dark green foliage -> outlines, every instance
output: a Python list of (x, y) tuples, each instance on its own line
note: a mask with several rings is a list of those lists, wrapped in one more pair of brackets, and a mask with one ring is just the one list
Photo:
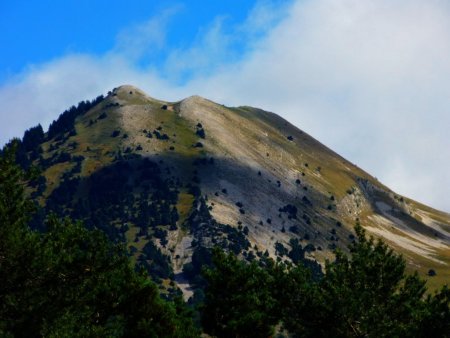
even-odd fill
[[(311, 219), (307, 214), (303, 214), (302, 217), (302, 219), (307, 223), (305, 224), (311, 225), (312, 221), (311, 223)], [(304, 238), (308, 240), (310, 238)]]
[(60, 221), (53, 217), (48, 218), (46, 233), (31, 231), (27, 225), (32, 206), (31, 202), (24, 198), (23, 182), (29, 178), (14, 162), (13, 149), (4, 149), (0, 158), (0, 337), (135, 337), (140, 336), (159, 337), (194, 337), (198, 335), (192, 324), (189, 313), (179, 301), (175, 304), (167, 303), (160, 298), (156, 286), (148, 280), (146, 276), (135, 272), (129, 261), (126, 251), (121, 245), (112, 244), (101, 232), (88, 230), (81, 225), (68, 220)]
[(202, 128), (197, 128), (196, 133), (196, 135), (203, 139), (205, 139), (206, 135), (204, 129)]
[[(170, 180), (163, 180), (159, 166), (155, 163), (147, 159), (136, 158), (118, 160), (111, 165), (96, 172), (89, 177), (81, 179), (75, 174), (81, 169), (82, 157), (74, 157), (76, 164), (72, 170), (63, 175), (61, 183), (47, 199), (46, 208), (47, 212), (53, 212), (62, 217), (69, 216), (74, 219), (80, 219), (90, 228), (95, 227), (104, 231), (113, 241), (124, 241), (124, 234), (111, 224), (119, 220), (124, 223), (132, 223), (141, 228), (140, 235), (147, 235), (151, 229), (159, 225), (168, 226), (172, 230), (176, 229), (179, 216), (175, 206), (178, 199), (178, 192), (176, 184)], [(77, 197), (80, 189), (88, 190), (86, 194), (81, 194), (81, 198)]]
[(300, 230), (298, 226), (294, 225), (289, 227), (289, 231), (295, 234), (300, 235)]
[(52, 193), (50, 197), (47, 200), (47, 208), (61, 215), (65, 214), (64, 213), (62, 207), (66, 205), (70, 205), (79, 183), (80, 179), (76, 178), (70, 179), (68, 178), (63, 181)]
[(73, 156), (72, 159), (75, 163), (74, 167), (70, 170), (69, 174), (72, 175), (76, 174), (81, 173), (82, 162), (84, 161), (84, 157), (82, 156)]
[(46, 336), (138, 336), (148, 335), (165, 336), (181, 336), (185, 333), (179, 331), (177, 315), (173, 307), (160, 299), (155, 285), (149, 282), (144, 275), (137, 275), (130, 265), (127, 255), (121, 247), (113, 246), (99, 231), (89, 231), (80, 225), (73, 224), (68, 221), (62, 222), (52, 219), (48, 227), (49, 231), (38, 238), (37, 234), (29, 234), (35, 240), (32, 246), (28, 238), (18, 257), (25, 258), (27, 268), (17, 269), (15, 274), (9, 273), (7, 277), (2, 276), (2, 295), (6, 301), (0, 309), (4, 330), (17, 336), (36, 337), (41, 333)]
[[(361, 227), (356, 227), (358, 241), (352, 245), (350, 257), (338, 251), (335, 262), (327, 264), (324, 278), (317, 284), (313, 284), (309, 294), (315, 296), (307, 301), (307, 306), (302, 305), (306, 300), (287, 302), (284, 324), (295, 336), (328, 337), (411, 337), (428, 336), (427, 332), (434, 332), (433, 337), (449, 336), (450, 330), (450, 316), (448, 290), (444, 289), (438, 295), (425, 297), (425, 282), (416, 275), (405, 275), (405, 263), (402, 257), (396, 254), (380, 241), (376, 242), (372, 239), (367, 239)], [(435, 311), (432, 304), (438, 303), (441, 311)], [(291, 294), (293, 300), (297, 290)]]
[[(321, 299), (319, 296), (319, 291), (314, 280), (309, 270), (301, 265), (290, 265), (278, 264), (271, 267), (271, 273), (274, 277), (274, 284), (272, 288), (273, 297), (277, 300), (277, 310), (278, 318), (294, 337), (314, 337), (313, 333), (306, 330), (303, 324), (305, 322), (310, 322), (315, 323), (318, 313), (315, 312)], [(322, 323), (326, 329), (328, 323)]]
[[(405, 275), (405, 260), (391, 250), (383, 242), (367, 239), (361, 227), (356, 227), (357, 240), (351, 247), (351, 257), (338, 251), (334, 262), (327, 263), (325, 274), (318, 275), (308, 264), (308, 260), (303, 260), (304, 251), (296, 240), (291, 241), (292, 249), (289, 254), (293, 260), (303, 262), (297, 265), (276, 264), (265, 255), (259, 255), (261, 260), (259, 265), (243, 263), (234, 256), (215, 251), (213, 261), (214, 267), (203, 273), (207, 282), (203, 312), (204, 329), (209, 333), (222, 337), (267, 337), (275, 324), (282, 323), (293, 337), (450, 337), (450, 290), (446, 287), (433, 295), (425, 295), (426, 291), (425, 282), (416, 275)], [(255, 331), (247, 331), (248, 327), (253, 327)]]
[(28, 221), (28, 215), (33, 211), (33, 203), (24, 198), (24, 182), (31, 177), (21, 169), (16, 163), (15, 153), (20, 142), (15, 141), (0, 151), (0, 240), (0, 257), (3, 257), (2, 251), (7, 249), (3, 241), (8, 239), (14, 229), (23, 229)]
[(41, 144), (44, 140), (44, 132), (42, 127), (40, 124), (35, 127), (31, 128), (26, 131), (25, 132), (22, 140), (22, 144), (25, 151), (28, 152), (36, 150)]
[(171, 266), (169, 265), (168, 258), (164, 255), (161, 252), (153, 243), (151, 240), (145, 246), (142, 251), (143, 252), (140, 256), (138, 260), (138, 266), (142, 266), (147, 270), (148, 274), (154, 278), (161, 278), (165, 279), (170, 277), (173, 274)]
[(31, 197), (34, 198), (35, 198), (42, 195), (46, 188), (46, 185), (47, 181), (45, 176), (41, 175), (34, 181), (33, 181), (31, 186), (37, 189), (36, 190), (36, 191), (32, 193)]
[(315, 246), (313, 244), (309, 243), (305, 246), (304, 250), (307, 252), (312, 252), (316, 250)]
[[(404, 274), (405, 264), (401, 257), (394, 254), (381, 242), (376, 243), (366, 240), (360, 228), (357, 229), (358, 241), (352, 248), (353, 254), (351, 259), (342, 253), (337, 251), (336, 262), (327, 265), (326, 272), (327, 277), (321, 285), (323, 297), (328, 306), (323, 311), (333, 328), (335, 335), (342, 336), (356, 335), (360, 336), (370, 332), (379, 334), (389, 328), (380, 326), (389, 325), (386, 316), (392, 316), (400, 304), (395, 304), (394, 295), (401, 282), (405, 278)], [(414, 292), (415, 300), (419, 302), (424, 290), (423, 285), (414, 279)], [(407, 318), (408, 321), (414, 318)]]
[(70, 154), (65, 152), (60, 152), (57, 157), (53, 163), (52, 164), (68, 162), (71, 160), (71, 156)]
[(63, 112), (58, 118), (50, 124), (47, 136), (49, 140), (54, 138), (55, 136), (63, 134), (70, 131), (74, 132), (74, 125), (75, 119), (85, 113), (94, 106), (101, 102), (104, 98), (102, 95), (91, 101), (82, 101), (76, 106), (78, 107), (73, 106), (69, 109)]
[(197, 241), (193, 244), (194, 248), (197, 245), (205, 245), (211, 241), (214, 244), (225, 250), (228, 250), (238, 254), (250, 247), (250, 244), (243, 231), (226, 224), (219, 223), (212, 218), (208, 208), (204, 200), (202, 198), (196, 202), (196, 205), (186, 223), (186, 224), (190, 226), (193, 234)]
[(197, 287), (205, 287), (205, 281), (201, 274), (202, 268), (211, 267), (212, 265), (212, 254), (211, 249), (199, 245), (194, 249), (191, 262), (184, 265), (183, 268), (183, 272), (193, 285)]
[(158, 228), (156, 228), (154, 232), (154, 237), (159, 239), (162, 246), (164, 247), (168, 244), (168, 240), (167, 237), (168, 233), (166, 230), (162, 230)]
[(72, 160), (72, 158), (70, 154), (66, 152), (62, 151), (60, 152), (55, 152), (50, 158), (46, 159), (41, 158), (39, 162), (39, 163), (43, 168), (47, 168), (55, 164), (67, 162)]
[(432, 296), (428, 295), (422, 308), (421, 321), (416, 333), (417, 336), (426, 337), (450, 337), (450, 290), (447, 285)]
[(24, 170), (28, 170), (32, 164), (32, 160), (30, 154), (25, 151), (24, 147), (21, 146), (21, 141), (16, 139), (15, 139), (7, 145), (7, 147), (11, 147), (14, 143), (14, 145), (17, 150), (15, 154), (15, 160), (18, 165)]
[(302, 266), (307, 269), (308, 273), (313, 280), (319, 280), (323, 277), (323, 273), (320, 265), (316, 261), (309, 259), (305, 258), (305, 252), (315, 251), (317, 249), (311, 243), (307, 244), (303, 249), (298, 239), (291, 239), (290, 242), (291, 249), (287, 255), (292, 261), (295, 265)]
[(169, 140), (170, 138), (167, 134), (163, 133), (162, 135), (158, 130), (154, 130), (153, 133), (157, 139), (162, 140)]
[(280, 242), (276, 242), (275, 244), (275, 248), (276, 254), (280, 256), (284, 256), (288, 255), (288, 251), (286, 247), (281, 243)]
[(207, 284), (205, 291), (205, 303), (202, 309), (202, 322), (204, 330), (208, 333), (218, 337), (269, 337), (273, 332), (273, 327), (278, 321), (276, 310), (276, 301), (271, 293), (273, 278), (267, 271), (261, 268), (255, 263), (246, 264), (232, 255), (225, 255), (221, 250), (214, 250), (213, 259), (214, 269), (205, 270), (204, 274)]
[(240, 231), (228, 225), (222, 225), (221, 227), (220, 225), (220, 230), (227, 234), (228, 245), (228, 249), (232, 252), (236, 254), (236, 255), (240, 253), (244, 250), (246, 250), (250, 247), (250, 243), (247, 239), (244, 231)]
[(202, 267), (211, 266), (211, 244), (219, 247), (224, 250), (238, 254), (243, 252), (249, 248), (250, 244), (246, 236), (248, 232), (248, 228), (237, 229), (229, 225), (225, 225), (217, 222), (211, 216), (208, 208), (204, 200), (201, 198), (195, 201), (192, 213), (183, 225), (190, 228), (190, 231), (195, 239), (192, 243), (193, 251), (192, 262), (184, 265), (183, 270), (183, 274), (194, 288), (194, 296), (189, 302), (193, 304), (198, 304), (203, 300), (204, 296), (203, 289), (205, 285), (205, 280), (200, 274)]
[(312, 204), (310, 200), (305, 196), (302, 197), (302, 201), (305, 205), (309, 206), (312, 206)]
[(286, 213), (288, 214), (288, 218), (291, 219), (297, 219), (297, 208), (293, 205), (289, 204), (281, 208), (279, 208), (279, 212)]
[(41, 158), (41, 155), (43, 151), (41, 145), (44, 141), (44, 133), (41, 125), (40, 124), (35, 127), (33, 127), (25, 131), (24, 135), (22, 140), (14, 139), (7, 144), (5, 148), (14, 148), (15, 150), (14, 154), (16, 163), (24, 170), (28, 170), (34, 161)]
[(289, 251), (288, 255), (291, 259), (294, 264), (297, 264), (302, 261), (305, 257), (305, 253), (298, 239), (293, 239), (293, 237), (290, 241), (290, 245), (292, 249)]

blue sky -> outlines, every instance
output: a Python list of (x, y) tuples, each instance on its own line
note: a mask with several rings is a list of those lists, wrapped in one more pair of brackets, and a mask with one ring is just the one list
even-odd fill
[[(169, 13), (170, 19), (165, 28), (165, 39), (164, 44), (141, 59), (139, 63), (151, 62), (158, 65), (164, 61), (166, 51), (176, 48), (184, 48), (192, 43), (202, 31), (207, 30), (216, 18), (225, 21), (224, 29), (229, 29), (243, 22), (255, 5), (255, 1), (241, 1), (237, 0), (221, 1), (170, 1), (132, 0), (125, 3), (123, 1), (99, 0), (31, 1), (17, 1), (3, 1), (0, 5), (0, 45), (7, 46), (7, 53), (2, 53), (0, 60), (0, 81), (4, 81), (18, 73), (27, 66), (48, 61), (69, 53), (86, 53), (100, 55), (112, 49), (117, 42), (117, 36), (122, 32), (159, 15), (163, 16)], [(236, 41), (233, 47), (235, 53), (240, 52), (246, 47), (243, 41)], [(276, 2), (281, 5), (288, 3), (286, 0)]]
[(338, 0), (168, 1), (117, 1), (111, 0), (21, 1), (0, 1), (0, 103), (0, 144), (15, 136), (21, 136), (24, 130), (39, 123), (45, 127), (66, 108), (82, 100), (92, 98), (122, 84), (135, 84), (153, 97), (173, 101), (196, 94), (230, 106), (251, 105), (275, 112), (364, 169), (397, 192), (450, 212), (450, 139), (447, 134), (450, 120), (450, 2), (439, 0)]

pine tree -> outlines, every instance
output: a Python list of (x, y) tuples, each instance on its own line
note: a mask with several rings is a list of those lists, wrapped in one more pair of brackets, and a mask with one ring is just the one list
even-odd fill
[(273, 332), (274, 326), (278, 321), (276, 311), (276, 302), (271, 292), (273, 279), (269, 273), (254, 262), (249, 264), (239, 260), (231, 254), (227, 255), (217, 248), (213, 254), (213, 260), (214, 268), (205, 271), (204, 276), (207, 282), (205, 303), (202, 310), (202, 321), (204, 330), (208, 333), (218, 337), (269, 337)]
[[(304, 287), (286, 289), (287, 304), (288, 311), (284, 312), (283, 321), (288, 330), (298, 337), (429, 337), (431, 332), (433, 337), (447, 337), (450, 333), (449, 290), (445, 288), (436, 294), (425, 297), (426, 292), (425, 281), (419, 278), (417, 273), (408, 276), (405, 272), (405, 260), (380, 240), (376, 241), (372, 238), (367, 238), (362, 227), (356, 226), (357, 241), (350, 247), (351, 255), (349, 256), (340, 251), (336, 251), (336, 261), (327, 263), (323, 279), (317, 285), (307, 286), (311, 290), (306, 293)], [(300, 291), (303, 296), (299, 301), (296, 297)]]

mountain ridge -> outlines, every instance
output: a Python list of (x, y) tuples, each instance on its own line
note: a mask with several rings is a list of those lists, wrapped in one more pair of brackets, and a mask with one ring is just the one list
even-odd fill
[[(383, 239), (406, 258), (409, 268), (416, 269), (425, 276), (434, 271), (437, 275), (429, 279), (430, 286), (436, 286), (449, 281), (450, 247), (450, 214), (438, 211), (395, 193), (364, 171), (276, 114), (252, 107), (226, 107), (195, 95), (177, 102), (169, 102), (152, 98), (136, 87), (126, 85), (114, 89), (105, 97), (74, 118), (73, 126), (47, 136), (40, 144), (43, 152), (33, 162), (43, 167), (44, 187), (39, 195), (33, 190), (41, 206), (48, 209), (49, 200), (61, 215), (69, 215), (85, 202), (87, 210), (81, 217), (89, 221), (98, 216), (98, 210), (88, 203), (96, 173), (110, 173), (120, 169), (128, 174), (123, 183), (130, 189), (129, 198), (134, 201), (124, 208), (119, 202), (116, 209), (123, 208), (117, 219), (109, 219), (103, 228), (114, 227), (119, 234), (126, 223), (128, 228), (123, 235), (138, 262), (149, 241), (167, 256), (175, 274), (182, 274), (184, 266), (192, 262), (196, 241), (207, 247), (223, 240), (227, 243), (241, 243), (239, 254), (246, 257), (267, 251), (270, 256), (290, 260), (281, 247), (289, 251), (293, 240), (300, 244), (306, 258), (322, 263), (327, 259), (333, 259), (332, 251), (338, 247), (344, 250), (353, 239), (352, 228), (357, 222), (372, 234)], [(157, 205), (157, 213), (162, 209), (176, 210), (178, 220), (169, 225), (151, 216), (140, 216), (145, 208)], [(168, 206), (164, 198), (144, 199), (141, 194), (156, 195), (155, 184), (177, 193)], [(192, 215), (203, 210), (202, 222), (218, 229), (211, 237), (203, 235), (211, 229), (195, 230)], [(140, 185), (138, 175), (146, 177), (145, 165), (150, 166), (161, 183), (150, 182), (148, 190)], [(139, 223), (139, 217), (147, 219)], [(127, 164), (130, 168), (119, 169)]]

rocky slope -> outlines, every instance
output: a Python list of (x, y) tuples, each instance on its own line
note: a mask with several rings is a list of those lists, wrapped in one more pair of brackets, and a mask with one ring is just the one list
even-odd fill
[[(154, 99), (133, 86), (121, 86), (91, 105), (76, 110), (62, 128), (56, 123), (35, 147), (43, 148), (33, 157), (27, 148), (29, 159), (43, 168), (40, 184), (32, 188), (33, 195), (43, 208), (82, 219), (89, 225), (101, 227), (114, 239), (126, 241), (137, 262), (146, 266), (151, 273), (155, 262), (162, 270), (173, 268), (174, 275), (159, 272), (162, 280), (176, 279), (187, 293), (189, 276), (181, 274), (182, 268), (194, 258), (194, 268), (201, 263), (201, 248), (220, 245), (248, 259), (264, 254), (284, 260), (292, 260), (294, 246), (301, 245), (301, 256), (323, 263), (336, 247), (344, 248), (353, 240), (352, 229), (359, 222), (369, 233), (382, 238), (405, 257), (411, 270), (417, 270), (424, 276), (437, 273), (428, 279), (431, 288), (450, 281), (450, 215), (430, 208), (395, 193), (371, 176), (277, 115), (250, 107), (229, 108), (194, 95), (179, 102), (165, 102)], [(37, 226), (43, 222), (37, 218)]]

